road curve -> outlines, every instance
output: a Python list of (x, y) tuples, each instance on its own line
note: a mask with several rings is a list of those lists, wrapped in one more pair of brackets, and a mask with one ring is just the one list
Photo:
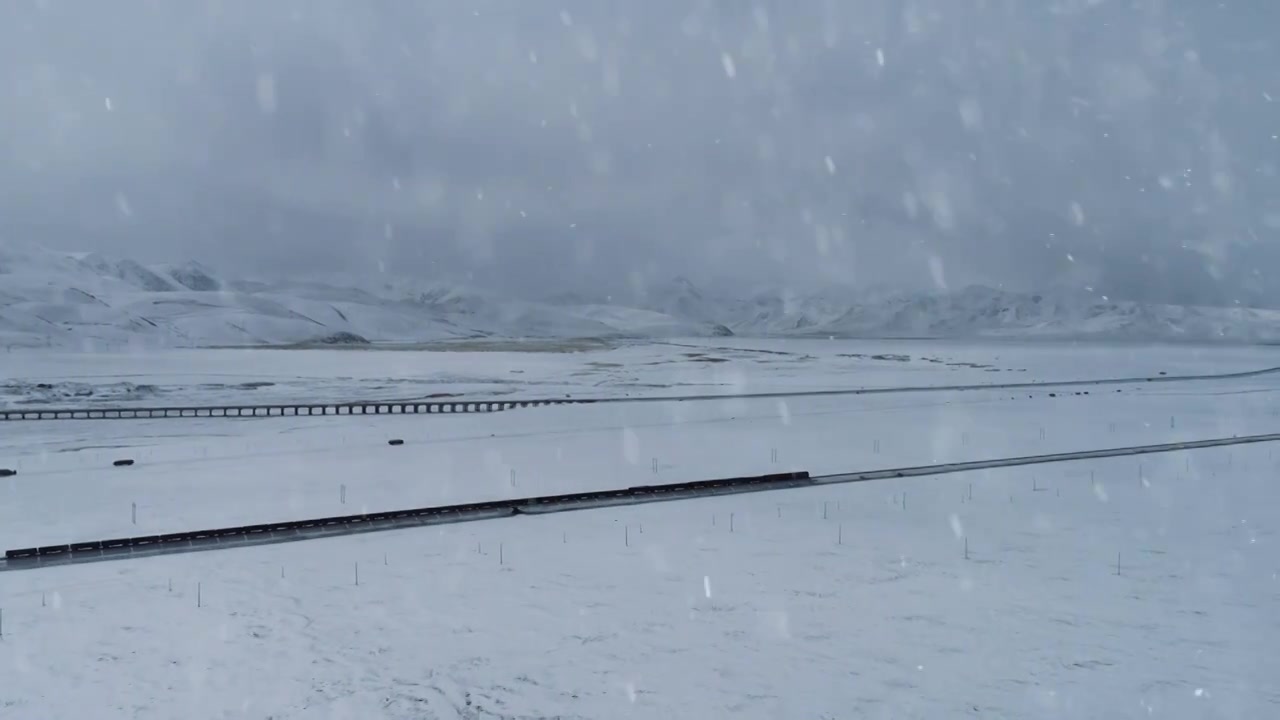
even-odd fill
[(815, 476), (802, 472), (701, 481), (557, 495), (519, 498), (461, 505), (442, 506), (246, 526), (8, 550), (0, 566), (2, 572), (69, 564), (145, 557), (157, 555), (254, 546), (388, 530), (631, 505), (909, 477), (934, 476), (985, 469), (1162, 453), (1237, 445), (1280, 441), (1280, 433), (1100, 449), (920, 466), (893, 468)]
[(688, 402), (720, 400), (748, 400), (913, 393), (1027, 389), (1048, 390), (1076, 387), (1214, 381), (1252, 378), (1280, 372), (1280, 366), (1243, 372), (1170, 376), (1166, 375), (1038, 382), (967, 384), (785, 391), (750, 393), (612, 397), (509, 398), (430, 400), (422, 397), (369, 401), (360, 400), (326, 403), (288, 403), (129, 407), (88, 406), (55, 408), (0, 408), (0, 421), (108, 420), (203, 418), (243, 418), (320, 416), (487, 413), (519, 408), (578, 404)]

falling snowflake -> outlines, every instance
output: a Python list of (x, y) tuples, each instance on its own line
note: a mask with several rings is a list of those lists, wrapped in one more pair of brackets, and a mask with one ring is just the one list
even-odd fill
[(728, 78), (732, 79), (736, 77), (736, 67), (733, 59), (727, 52), (721, 53), (721, 62), (725, 73)]

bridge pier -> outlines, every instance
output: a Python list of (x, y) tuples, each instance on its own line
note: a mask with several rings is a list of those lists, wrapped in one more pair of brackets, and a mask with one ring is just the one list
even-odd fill
[(322, 403), (207, 406), (92, 408), (56, 408), (0, 409), (0, 421), (43, 420), (221, 418), (242, 418), (320, 416), (489, 413), (520, 408), (540, 407), (577, 402), (562, 400), (491, 400), (376, 401), (326, 404)]

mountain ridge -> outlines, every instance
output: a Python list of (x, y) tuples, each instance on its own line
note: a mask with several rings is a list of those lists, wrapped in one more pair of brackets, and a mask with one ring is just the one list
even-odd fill
[(977, 286), (936, 293), (869, 291), (829, 286), (810, 291), (757, 290), (741, 298), (709, 292), (682, 277), (637, 290), (626, 300), (559, 293), (542, 302), (515, 299), (461, 285), (392, 277), (272, 281), (225, 278), (198, 262), (154, 266), (93, 253), (65, 253), (0, 245), (0, 345), (97, 348), (124, 346), (171, 347), (308, 344), (365, 339), (374, 343), (413, 343), (472, 338), (653, 338), (737, 335), (779, 337), (892, 337), (1078, 339), (1260, 343), (1280, 342), (1280, 311), (1242, 307), (1220, 308), (1116, 301), (1084, 290), (1054, 289), (1031, 293)]

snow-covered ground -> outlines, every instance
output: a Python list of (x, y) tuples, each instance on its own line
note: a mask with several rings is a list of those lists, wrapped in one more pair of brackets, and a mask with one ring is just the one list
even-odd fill
[[(1271, 717), (1280, 709), (1280, 614), (1275, 544), (1280, 526), (1279, 450), (1263, 445), (1013, 469), (514, 519), (228, 551), (0, 573), (0, 718), (121, 717), (421, 718)], [(817, 473), (1280, 431), (1275, 402), (1280, 376), (1100, 389), (1085, 395), (1011, 391), (539, 408), (486, 415), (109, 422), (12, 423), (0, 435), (0, 464), (21, 472), (0, 482), (0, 547), (510, 496), (794, 469)], [(232, 377), (276, 373), (339, 391), (362, 379), (396, 376), (395, 363), (455, 363), (484, 378), (517, 361), (536, 381), (614, 353), (625, 369), (671, 387), (683, 371), (703, 382), (736, 366), (750, 389), (870, 384), (939, 384), (961, 378), (1037, 379), (1221, 372), (1269, 366), (1269, 350), (946, 345), (822, 343), (817, 341), (748, 346), (716, 340), (715, 352), (733, 360), (685, 369), (687, 348), (628, 346), (580, 354), (260, 352), (251, 367), (196, 355), (143, 355), (137, 373), (164, 378), (166, 366), (187, 386), (224, 364)], [(118, 380), (129, 356), (25, 363), (22, 378)], [(953, 363), (993, 364), (997, 355), (1008, 374)], [(117, 456), (139, 460), (131, 469), (109, 467)], [(910, 355), (911, 360), (872, 360), (876, 354)]]
[[(1178, 389), (1138, 389), (1053, 397), (1047, 393), (974, 392), (880, 397), (672, 403), (524, 409), (490, 415), (236, 420), (14, 423), (0, 440), (1, 465), (16, 468), (20, 475), (0, 483), (0, 548), (56, 543), (383, 510), (792, 470), (829, 473), (1280, 431), (1274, 406), (1279, 380)], [(117, 458), (135, 459), (133, 468), (111, 467)], [(404, 439), (404, 446), (387, 446), (390, 438)]]
[(715, 338), (641, 342), (520, 343), (498, 341), (450, 345), (427, 351), (226, 349), (85, 353), (26, 350), (0, 353), (0, 406), (171, 405), (186, 403), (316, 401), (464, 396), (575, 397), (681, 395), (924, 385), (978, 384), (1238, 372), (1280, 366), (1280, 347), (1072, 343), (846, 340)]

